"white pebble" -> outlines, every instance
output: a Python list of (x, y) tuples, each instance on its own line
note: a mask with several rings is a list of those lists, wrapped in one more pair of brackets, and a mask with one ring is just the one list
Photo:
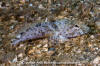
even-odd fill
[(29, 4), (29, 6), (33, 6), (33, 4)]
[(94, 64), (96, 64), (100, 63), (100, 57), (98, 57), (100, 56), (96, 57), (93, 61)]
[(93, 39), (95, 38), (94, 35), (91, 35), (90, 38)]
[(13, 62), (17, 62), (17, 56), (11, 61)]
[(41, 4), (37, 7), (40, 9), (44, 9), (43, 5)]
[(42, 47), (48, 47), (48, 44), (46, 44)]
[(13, 29), (14, 27), (14, 25), (10, 26), (10, 29)]
[(19, 57), (23, 57), (23, 54), (21, 53), (17, 56)]

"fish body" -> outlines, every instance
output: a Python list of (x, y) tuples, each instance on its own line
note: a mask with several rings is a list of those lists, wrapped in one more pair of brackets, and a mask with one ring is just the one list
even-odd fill
[(88, 32), (89, 32), (89, 27), (85, 25), (83, 25), (83, 24), (78, 26), (76, 23), (77, 22), (73, 22), (67, 19), (61, 19), (63, 20), (58, 20), (54, 22), (44, 22), (38, 23), (31, 27), (27, 29), (23, 32), (19, 33), (17, 36), (19, 35), (19, 37), (16, 37), (16, 39), (12, 41), (13, 46), (14, 45), (18, 44), (18, 43), (26, 40), (35, 39), (46, 37), (50, 39), (51, 41), (55, 43), (55, 42), (59, 43), (63, 43), (64, 42), (69, 40), (67, 39), (74, 37), (82, 35)]

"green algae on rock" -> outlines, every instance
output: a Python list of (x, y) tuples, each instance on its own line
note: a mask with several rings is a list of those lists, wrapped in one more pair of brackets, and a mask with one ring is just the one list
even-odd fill
[(89, 27), (84, 24), (79, 24), (76, 22), (66, 19), (61, 19), (63, 20), (58, 20), (54, 22), (45, 22), (37, 23), (34, 25), (26, 29), (25, 31), (18, 34), (14, 40), (13, 38), (12, 44), (14, 45), (18, 44), (18, 43), (26, 40), (35, 39), (46, 37), (52, 41), (54, 43), (65, 43), (63, 42), (68, 41), (69, 38), (71, 38), (79, 36), (89, 32)]

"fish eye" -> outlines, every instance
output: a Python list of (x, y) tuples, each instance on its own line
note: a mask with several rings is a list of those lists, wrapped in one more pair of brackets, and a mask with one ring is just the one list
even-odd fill
[(77, 25), (75, 25), (75, 27), (80, 27)]
[(23, 35), (25, 33), (23, 32), (19, 34)]

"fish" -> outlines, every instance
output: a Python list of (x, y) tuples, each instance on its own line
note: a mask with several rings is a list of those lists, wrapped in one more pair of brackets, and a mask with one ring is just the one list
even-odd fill
[(27, 40), (36, 39), (42, 38), (46, 37), (47, 38), (53, 43), (63, 43), (67, 41), (71, 38), (73, 38), (79, 36), (80, 36), (89, 32), (89, 27), (88, 26), (84, 24), (80, 24), (74, 21), (67, 19), (60, 19), (62, 20), (57, 20), (53, 22), (43, 22), (37, 23), (30, 27), (25, 30), (26, 31), (21, 32), (17, 35), (16, 36), (15, 40), (14, 38), (11, 44), (14, 45), (20, 44), (19, 43)]

